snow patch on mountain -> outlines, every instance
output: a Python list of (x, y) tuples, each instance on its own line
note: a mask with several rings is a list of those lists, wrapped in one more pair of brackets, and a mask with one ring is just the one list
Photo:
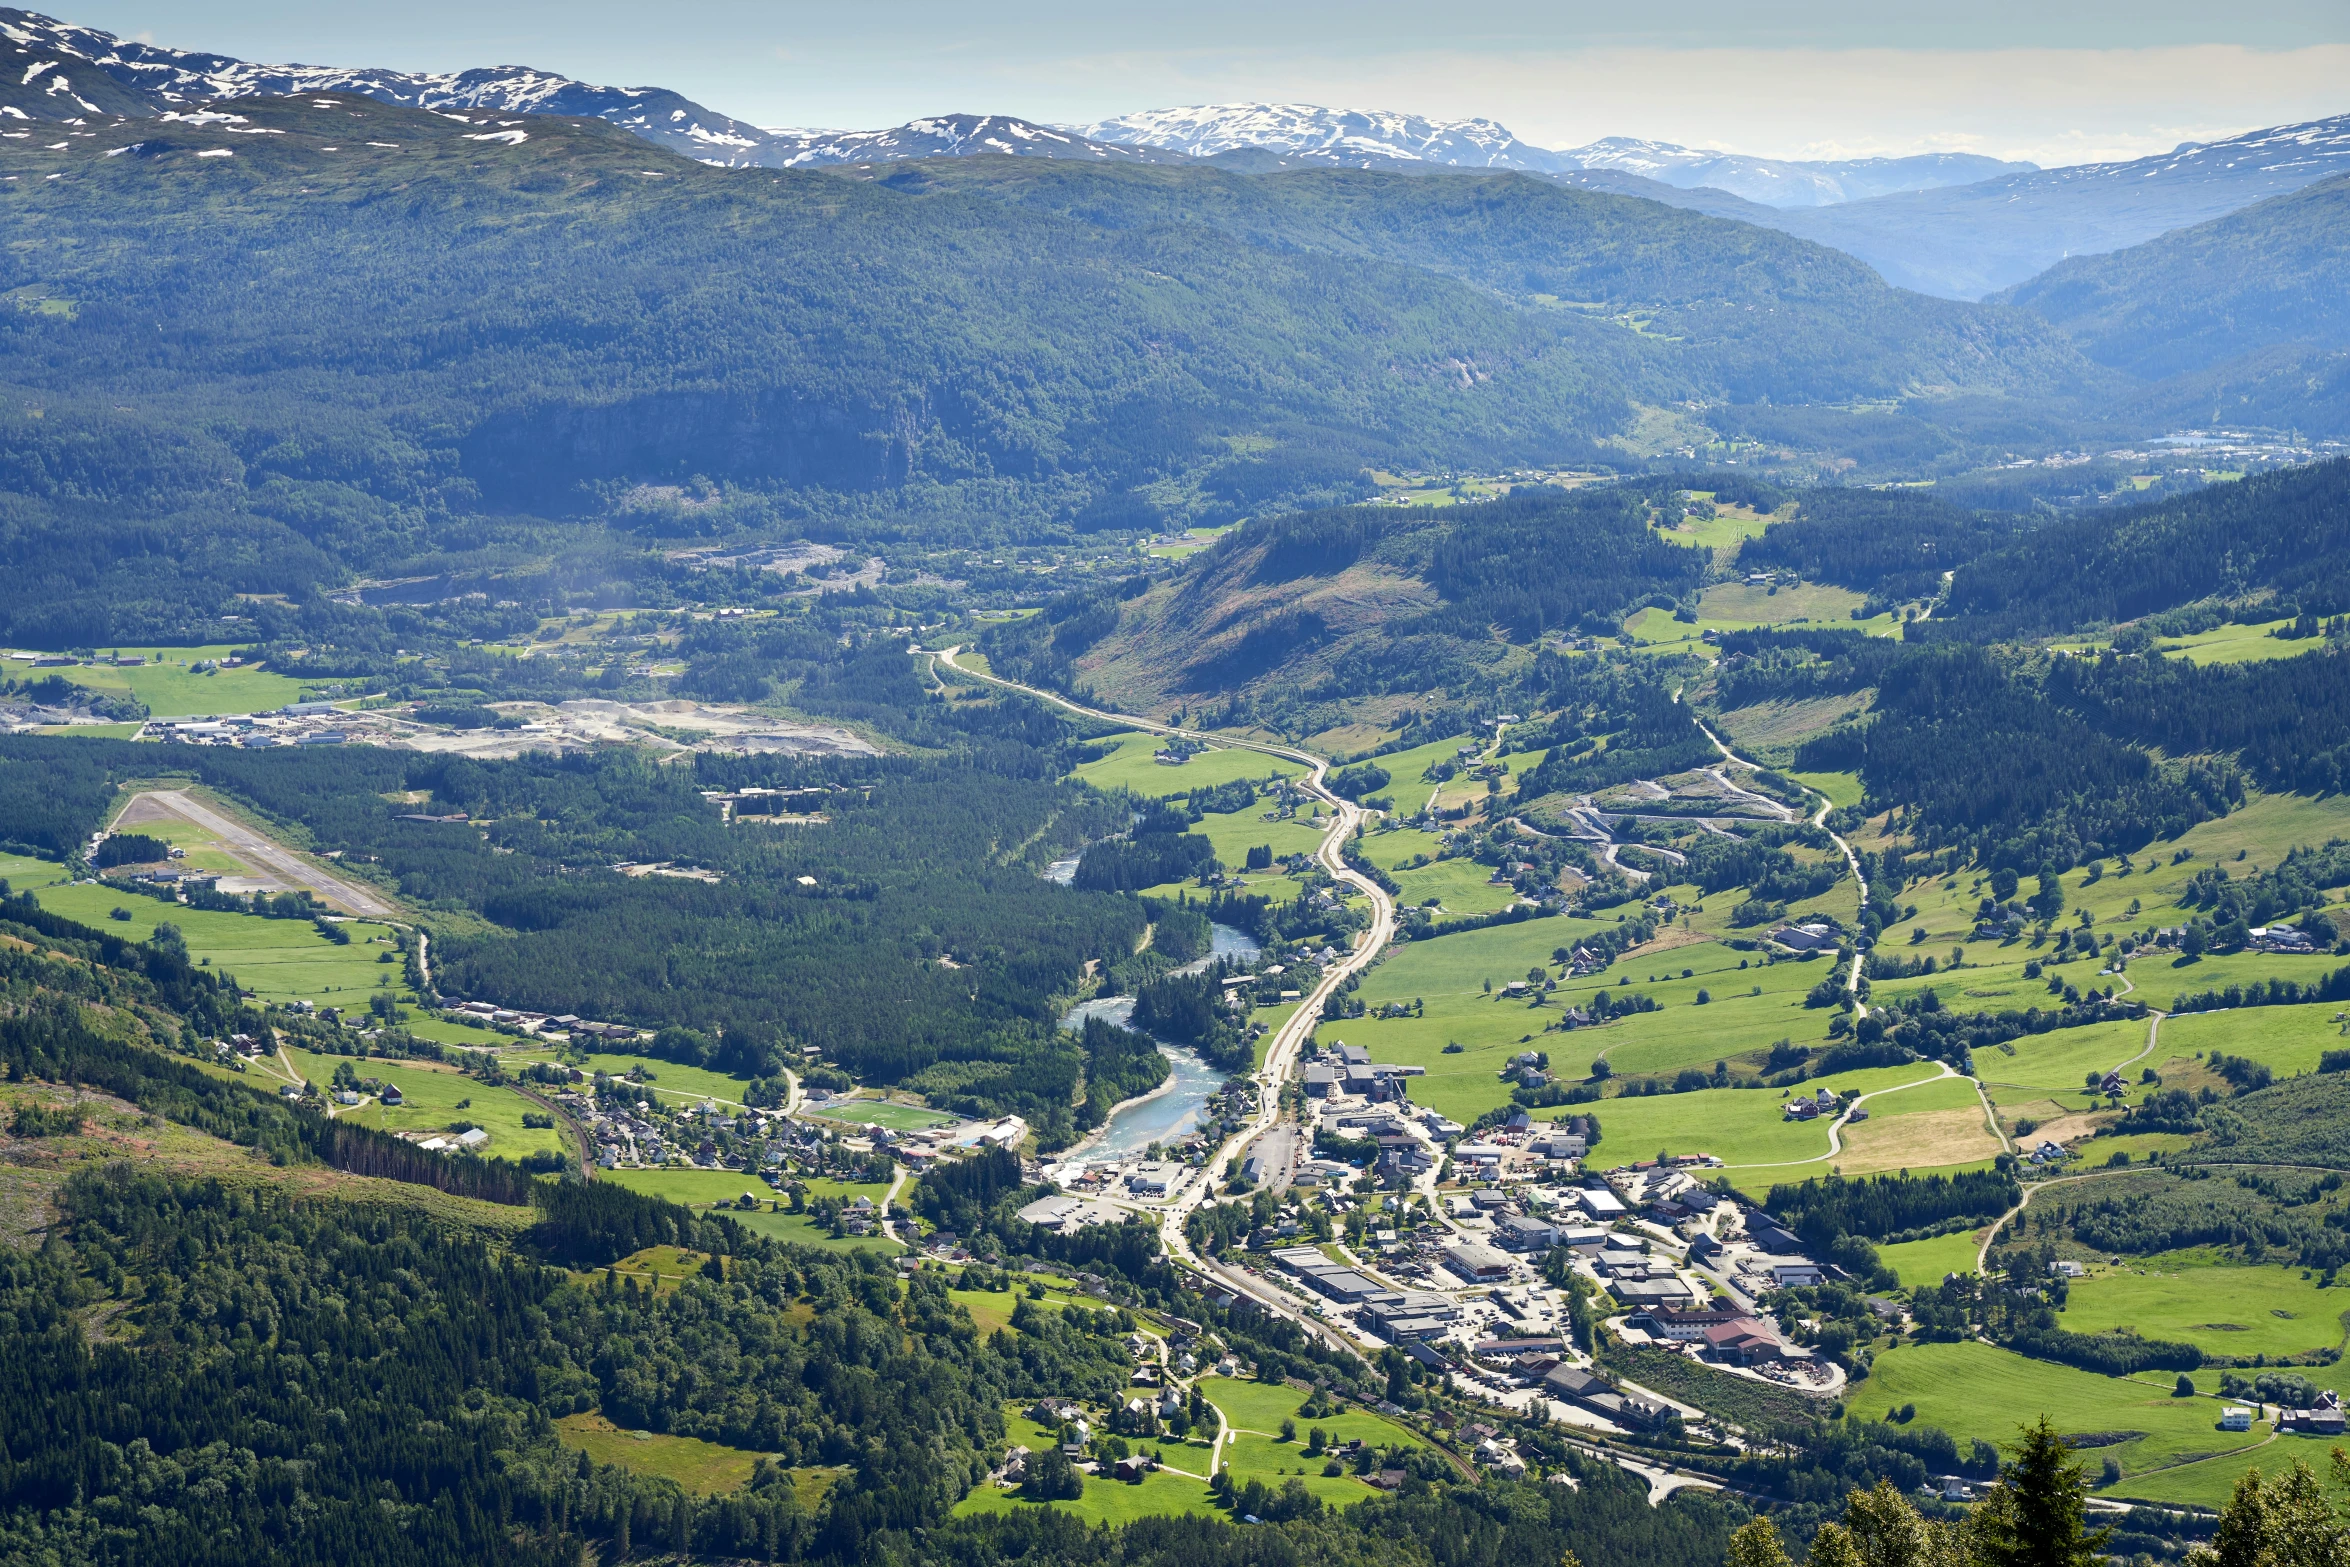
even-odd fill
[(991, 155), (1062, 158), (1101, 162), (1166, 161), (1156, 149), (1114, 144), (1006, 115), (952, 114), (918, 119), (896, 127), (875, 131), (775, 128), (764, 131), (769, 156), (760, 160), (781, 167), (808, 167), (928, 158)]
[(1491, 120), (1432, 121), (1416, 115), (1384, 111), (1336, 110), (1313, 105), (1256, 103), (1150, 110), (1070, 128), (1090, 140), (1161, 148), (1205, 158), (1242, 149), (1255, 149), (1317, 162), (1370, 167), (1400, 162), (1552, 172), (1572, 166), (1555, 153), (1523, 142)]
[(1144, 111), (1071, 128), (1090, 139), (1157, 146), (1210, 158), (1251, 149), (1294, 161), (1368, 167), (1418, 163), (1559, 175), (1576, 170), (1613, 170), (1681, 189), (1712, 188), (1774, 207), (1825, 205), (1879, 194), (1965, 183), (2034, 167), (1961, 153), (1815, 162), (1764, 159), (1632, 138), (1609, 138), (1574, 149), (1548, 149), (1525, 141), (1491, 119), (1434, 121), (1405, 113), (1333, 109), (1297, 104), (1224, 104)]

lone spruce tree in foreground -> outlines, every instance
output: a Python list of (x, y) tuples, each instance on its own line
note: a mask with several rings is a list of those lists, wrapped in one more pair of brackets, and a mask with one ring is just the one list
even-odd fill
[(1991, 1488), (1968, 1522), (1975, 1567), (2096, 1567), (2111, 1530), (2088, 1530), (2085, 1515), (2090, 1486), (2082, 1466), (2075, 1462), (2059, 1433), (2045, 1415), (2025, 1431), (1997, 1485)]
[[(1926, 1520), (1889, 1480), (1850, 1495), (1841, 1521), (1822, 1525), (1813, 1538), (1803, 1567), (2097, 1567), (2109, 1531), (2087, 1528), (2088, 1480), (2046, 1417), (2025, 1431), (2005, 1472), (1962, 1525)], [(1733, 1533), (1726, 1555), (1726, 1567), (1795, 1567), (1769, 1518), (1760, 1516)], [(2350, 1567), (2350, 1550), (2331, 1560), (2248, 1549), (2211, 1567)], [(2252, 1483), (2256, 1502), (2260, 1495), (2256, 1475)]]

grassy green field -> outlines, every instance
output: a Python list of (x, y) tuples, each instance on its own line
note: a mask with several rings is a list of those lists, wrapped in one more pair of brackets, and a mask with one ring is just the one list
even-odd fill
[[(1120, 1482), (1106, 1475), (1086, 1476), (1081, 1499), (1043, 1503), (985, 1485), (976, 1488), (953, 1510), (957, 1516), (1015, 1512), (1025, 1509), (1050, 1507), (1093, 1525), (1121, 1525), (1147, 1516), (1187, 1514), (1220, 1515), (1222, 1511), (1207, 1489), (1204, 1476), (1210, 1457), (1207, 1446), (1178, 1444), (1172, 1441), (1140, 1444), (1162, 1454), (1169, 1467), (1147, 1474), (1140, 1483)], [(1007, 1406), (1005, 1418), (1007, 1442), (1039, 1451), (1057, 1441), (1057, 1434), (1028, 1419), (1017, 1406)]]
[[(251, 875), (251, 869), (227, 850), (215, 834), (208, 829), (176, 817), (144, 821), (125, 828), (118, 824), (122, 811), (118, 809), (108, 823), (109, 830), (133, 832), (162, 840), (187, 852), (174, 868), (185, 870), (204, 870), (226, 875)], [(127, 809), (132, 797), (125, 795), (118, 799), (118, 805)]]
[(62, 668), (52, 672), (89, 689), (129, 694), (146, 704), (154, 718), (262, 711), (300, 699), (305, 688), (299, 680), (263, 669), (242, 668), (201, 675), (192, 673), (189, 666), (202, 661), (215, 660), (236, 650), (226, 645), (175, 649), (121, 649), (126, 655), (144, 652), (152, 660), (159, 655), (166, 661), (133, 668), (99, 665)]
[(1123, 788), (1146, 797), (1163, 797), (1241, 779), (1302, 776), (1306, 769), (1293, 762), (1253, 751), (1218, 747), (1200, 754), (1178, 767), (1154, 762), (1153, 754), (1167, 743), (1162, 737), (1134, 732), (1117, 738), (1116, 748), (1099, 760), (1080, 765), (1073, 775), (1104, 790)]
[[(2062, 876), (2067, 903), (2062, 922), (2072, 925), (2077, 910), (2088, 909), (2099, 931), (2180, 925), (2186, 917), (2176, 900), (2196, 873), (2218, 864), (2235, 877), (2276, 866), (2290, 849), (2350, 837), (2350, 798), (2264, 795), (2223, 818), (2199, 825), (2172, 842), (2158, 844), (2137, 859), (2137, 869), (2122, 875), (2118, 858), (2101, 861), (2096, 881), (2086, 865)], [(2048, 956), (2020, 941), (2002, 948), (1972, 940), (1974, 910), (1989, 890), (1985, 877), (1970, 869), (1948, 879), (1913, 882), (1895, 896), (1917, 910), (1884, 934), (1888, 946), (1907, 942), (1913, 928), (1928, 932), (1920, 949), (1944, 956), (1953, 945), (1966, 946), (1969, 960), (2004, 969), (2006, 975), (2019, 977), (2023, 960)], [(2177, 991), (2272, 974), (2307, 978), (2310, 972), (2338, 966), (2340, 960), (2254, 954), (2212, 959), (2174, 969), (2170, 958), (2146, 957), (2132, 963), (2128, 972), (2143, 1001), (2166, 1007)], [(2074, 962), (2061, 970), (2085, 987), (2099, 964)], [(2191, 854), (2184, 862), (2170, 863), (2181, 849)]]
[(2091, 1464), (2111, 1455), (2122, 1465), (2125, 1480), (2110, 1489), (2124, 1495), (2155, 1495), (2160, 1476), (2137, 1477), (2186, 1460), (2251, 1449), (2267, 1436), (2265, 1427), (2244, 1434), (2217, 1430), (2221, 1404), (2209, 1398), (2173, 1398), (2167, 1378), (2161, 1383), (2113, 1378), (2023, 1356), (1982, 1342), (1905, 1345), (1877, 1355), (1870, 1378), (1849, 1395), (1853, 1406), (1872, 1414), (1883, 1408), (1914, 1402), (1919, 1422), (1943, 1428), (1963, 1443), (1974, 1438), (2012, 1444), (2021, 1428), (2043, 1413), (2068, 1434), (2136, 1432), (2125, 1442), (2096, 1448)]
[(692, 1495), (711, 1495), (738, 1489), (750, 1479), (760, 1455), (690, 1437), (621, 1429), (600, 1414), (587, 1413), (564, 1416), (555, 1423), (563, 1445), (600, 1463), (618, 1465), (634, 1473), (670, 1479)]
[(1443, 914), (1456, 916), (1485, 914), (1510, 906), (1518, 897), (1512, 886), (1492, 884), (1490, 868), (1467, 858), (1437, 861), (1415, 869), (1393, 871), (1394, 878), (1401, 891), (1399, 901), (1406, 906), (1423, 906), (1430, 898), (1436, 899)]
[(1904, 1288), (1939, 1284), (1946, 1275), (1954, 1272), (1962, 1274), (1975, 1272), (1978, 1250), (1974, 1232), (1963, 1232), (1916, 1241), (1877, 1247), (1881, 1261), (1898, 1275)]
[[(2061, 1004), (2047, 987), (2049, 978), (2060, 978), (2084, 991), (2114, 987), (2117, 997), (2168, 1010), (2180, 996), (2271, 977), (2311, 983), (2339, 968), (2344, 960), (2323, 954), (2297, 956), (2246, 951), (2187, 960), (2152, 953), (2130, 961), (2120, 975), (2100, 976), (2101, 958), (2053, 963), (2049, 948), (2034, 950), (2021, 940), (2003, 947), (1964, 943), (1966, 965), (1929, 976), (1871, 982), (1875, 998), (1884, 1003), (1932, 989), (1945, 1008), (1962, 1011), (2020, 1011), (2036, 1005), (2047, 1011)], [(2043, 965), (2041, 978), (2025, 978), (2024, 966), (2035, 960)], [(1926, 943), (1919, 950), (1947, 957), (1948, 948)]]
[[(689, 1206), (702, 1207), (735, 1200), (747, 1191), (764, 1203), (778, 1200), (754, 1172), (663, 1169), (623, 1169), (601, 1172), (598, 1178)], [(842, 1251), (865, 1250), (894, 1253), (898, 1244), (880, 1235), (832, 1237), (810, 1217), (761, 1208), (754, 1211), (734, 1210), (727, 1215), (750, 1229), (778, 1240)], [(888, 1189), (884, 1184), (851, 1185), (837, 1181), (811, 1180), (805, 1182), (813, 1195), (868, 1195), (878, 1206)]]
[(2070, 1285), (2062, 1325), (2076, 1332), (2134, 1331), (2144, 1337), (2189, 1342), (2213, 1354), (2282, 1356), (2341, 1345), (2344, 1335), (2343, 1314), (2350, 1311), (2350, 1289), (2323, 1290), (2299, 1267), (2232, 1265), (2200, 1250), (2126, 1259), (2121, 1267), (2098, 1266)]
[[(106, 886), (56, 885), (62, 873), (58, 865), (25, 857), (0, 855), (0, 876), (18, 891), (31, 891), (45, 909), (135, 941), (149, 938), (158, 924), (169, 922), (181, 930), (193, 957), (233, 974), (240, 984), (267, 1000), (305, 999), (350, 1010), (364, 1010), (373, 991), (386, 988), (405, 1000), (401, 963), (378, 961), (391, 952), (386, 927), (354, 920), (343, 927), (354, 937), (349, 946), (329, 942), (310, 922), (194, 909)], [(109, 917), (116, 907), (128, 911), (127, 921)]]
[[(588, 1053), (580, 1069), (590, 1073), (600, 1071), (610, 1076), (624, 1076), (633, 1068), (652, 1074), (652, 1081), (645, 1086), (653, 1096), (662, 1099), (700, 1101), (708, 1098), (727, 1105), (739, 1105), (747, 1080), (700, 1068), (652, 1058), (609, 1052)], [(559, 1053), (551, 1049), (534, 1049), (509, 1056), (512, 1061), (556, 1060)]]
[[(1306, 1395), (1288, 1386), (1212, 1377), (1200, 1379), (1198, 1386), (1219, 1411), (1234, 1434), (1223, 1450), (1223, 1462), (1237, 1484), (1255, 1478), (1276, 1491), (1290, 1478), (1302, 1478), (1308, 1490), (1332, 1505), (1347, 1505), (1377, 1494), (1354, 1476), (1325, 1477), (1321, 1473), (1325, 1460), (1305, 1456), (1308, 1431), (1319, 1426), (1337, 1443), (1359, 1438), (1377, 1447), (1425, 1445), (1415, 1433), (1380, 1416), (1353, 1411), (1310, 1421), (1296, 1414)], [(1296, 1420), (1298, 1436), (1288, 1443), (1277, 1437), (1283, 1418)]]
[[(371, 1060), (351, 1062), (362, 1076), (378, 1078), (398, 1086), (406, 1103), (398, 1107), (369, 1104), (338, 1112), (338, 1118), (384, 1131), (444, 1131), (454, 1122), (474, 1122), (490, 1134), (490, 1142), (479, 1151), (485, 1156), (517, 1159), (543, 1148), (571, 1154), (563, 1139), (560, 1119), (556, 1129), (527, 1128), (521, 1123), (524, 1113), (544, 1114), (539, 1106), (508, 1087), (485, 1085), (437, 1063)], [(337, 1065), (346, 1058), (290, 1048), (286, 1052), (304, 1078), (326, 1091)]]
[[(1559, 1074), (1580, 1079), (1601, 1054), (1617, 1074), (1677, 1071), (1765, 1048), (1782, 1036), (1813, 1044), (1823, 1039), (1829, 1013), (1802, 1006), (1804, 993), (1829, 970), (1826, 962), (1764, 964), (1713, 940), (1624, 958), (1598, 975), (1563, 984), (1544, 1007), (1500, 996), (1502, 987), (1602, 926), (1596, 922), (1555, 915), (1407, 944), (1365, 974), (1359, 997), (1373, 1009), (1388, 1001), (1424, 1002), (1424, 1017), (1326, 1024), (1321, 1034), (1369, 1047), (1378, 1060), (1425, 1067), (1427, 1076), (1413, 1084), (1413, 1099), (1465, 1123), (1509, 1097), (1497, 1074), (1510, 1056), (1525, 1048), (1548, 1051)], [(1618, 996), (1632, 989), (1656, 998), (1661, 1009), (1570, 1032), (1543, 1032), (1569, 1006), (1585, 1005), (1602, 988)], [(1462, 1052), (1445, 1054), (1446, 1043), (1460, 1043)], [(1697, 1006), (1700, 989), (1711, 999)]]
[(1443, 848), (1440, 835), (1415, 828), (1393, 826), (1386, 829), (1367, 834), (1357, 842), (1366, 856), (1384, 869), (1400, 870), (1409, 860), (1424, 855), (1431, 860), (1435, 860)]
[[(2075, 1110), (2098, 1108), (2105, 1101), (2085, 1093), (2085, 1077), (2093, 1072), (2100, 1076), (2141, 1053), (2149, 1036), (2147, 1022), (2119, 1021), (2020, 1037), (2010, 1042), (2013, 1053), (1998, 1048), (1976, 1051), (1973, 1062), (1977, 1075), (2002, 1106), (2047, 1098)], [(2136, 1088), (2137, 1068), (2124, 1074)]]
[(1687, 652), (1710, 660), (1716, 656), (1713, 646), (1702, 640), (1703, 634), (1803, 622), (1881, 636), (1899, 635), (1900, 622), (1889, 613), (1855, 621), (1851, 612), (1865, 605), (1864, 595), (1822, 583), (1782, 587), (1774, 594), (1766, 587), (1735, 583), (1712, 587), (1701, 597), (1696, 623), (1676, 621), (1669, 610), (1649, 606), (1623, 622), (1622, 634), (1644, 652)]
[[(1758, 514), (1745, 506), (1718, 506), (1713, 518), (1686, 517), (1668, 530), (1678, 543), (1699, 545), (1720, 554), (1727, 545), (1733, 547), (1747, 538), (1760, 536), (1774, 518), (1774, 514)], [(1696, 498), (1712, 500), (1712, 492), (1702, 492)], [(1734, 548), (1722, 564), (1728, 564), (1735, 554)]]
[(2245, 1056), (2269, 1066), (2279, 1077), (2316, 1070), (2324, 1050), (2350, 1048), (2350, 1028), (2337, 1020), (2346, 1010), (2339, 1002), (2307, 1005), (2245, 1008), (2178, 1015), (2163, 1022), (2157, 1055), (2167, 1060), (2218, 1051)]
[(2323, 639), (2294, 639), (2271, 635), (2277, 630), (2290, 628), (2290, 619), (2251, 624), (2227, 624), (2202, 633), (2163, 641), (2157, 645), (2160, 652), (2174, 655), (2197, 665), (2234, 664), (2294, 657), (2325, 647)]
[[(1782, 1179), (1799, 1179), (1808, 1174), (1826, 1174), (1831, 1168), (1827, 1127), (1823, 1121), (1791, 1122), (1782, 1119), (1782, 1093), (1768, 1090), (1706, 1089), (1685, 1093), (1613, 1099), (1558, 1114), (1587, 1111), (1600, 1116), (1605, 1138), (1603, 1161), (1609, 1164), (1654, 1158), (1660, 1151), (1676, 1153), (1709, 1152), (1731, 1167), (1782, 1170)], [(1816, 1085), (1838, 1092), (1875, 1092), (1937, 1077), (1937, 1068), (1926, 1062), (1869, 1069), (1821, 1078)], [(1889, 1100), (1873, 1099), (1869, 1105), (1873, 1116), (1889, 1106)]]
[[(952, 1510), (959, 1517), (1018, 1512), (1024, 1509), (1051, 1508), (1094, 1526), (1121, 1526), (1145, 1517), (1190, 1514), (1221, 1517), (1222, 1511), (1202, 1480), (1164, 1469), (1147, 1474), (1139, 1483), (1124, 1483), (1100, 1474), (1085, 1477), (1082, 1497), (1073, 1501), (1039, 1502), (985, 1484), (976, 1488)], [(1205, 1462), (1204, 1448), (1196, 1460)]]
[(1848, 772), (1813, 772), (1809, 773), (1788, 773), (1789, 777), (1824, 796), (1838, 808), (1857, 807), (1862, 803), (1864, 792), (1859, 775)]

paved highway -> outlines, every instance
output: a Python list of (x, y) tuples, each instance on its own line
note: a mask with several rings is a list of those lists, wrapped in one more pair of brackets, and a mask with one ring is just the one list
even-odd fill
[(1337, 880), (1357, 889), (1369, 900), (1373, 922), (1351, 950), (1331, 966), (1269, 1043), (1259, 1077), (1258, 1107), (1253, 1119), (1220, 1146), (1199, 1176), (1177, 1200), (1159, 1209), (1166, 1246), (1172, 1256), (1336, 1345), (1359, 1355), (1361, 1349), (1344, 1334), (1301, 1313), (1283, 1294), (1252, 1275), (1198, 1255), (1184, 1233), (1185, 1219), (1229, 1177), (1232, 1163), (1251, 1140), (1273, 1127), (1282, 1116), (1282, 1091), (1326, 1001), (1348, 977), (1371, 965), (1394, 935), (1396, 912), (1393, 898), (1343, 860), (1343, 845), (1366, 818), (1362, 809), (1324, 786), (1330, 760), (1295, 748), (1187, 729), (1138, 716), (1091, 709), (1060, 695), (957, 664), (957, 646), (931, 656), (959, 674), (1021, 692), (1077, 714), (1160, 735), (1180, 736), (1280, 757), (1309, 767), (1301, 786), (1333, 809), (1332, 823), (1316, 851), (1316, 860)]

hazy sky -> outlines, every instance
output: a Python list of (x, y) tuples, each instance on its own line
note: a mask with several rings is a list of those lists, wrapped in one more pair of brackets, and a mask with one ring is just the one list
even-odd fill
[(673, 0), (658, 6), (601, 0), (410, 0), (393, 7), (323, 6), (308, 0), (87, 0), (66, 18), (160, 43), (263, 60), (435, 70), (524, 63), (603, 83), (668, 86), (713, 108), (761, 124), (874, 128), (926, 114), (971, 109), (1066, 123), (1168, 105), (1267, 99), (1498, 120), (1530, 142), (1561, 147), (1622, 134), (1773, 156), (1813, 157), (1965, 149), (2052, 163), (2135, 156), (2244, 129), (2350, 112), (2350, 2), (2297, 0), (2218, 6), (2174, 0), (1947, 0), (1931, 7), (1892, 0), (1679, 1), (1497, 0), (1450, 6), (1370, 0), (1343, 5), (1190, 0), (1180, 6), (952, 1)]

